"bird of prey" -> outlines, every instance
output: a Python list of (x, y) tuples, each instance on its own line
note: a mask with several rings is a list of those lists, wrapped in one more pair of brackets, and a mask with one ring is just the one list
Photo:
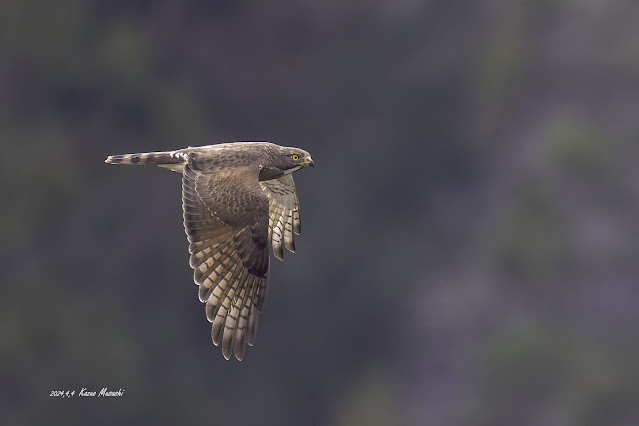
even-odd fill
[(108, 156), (106, 164), (154, 165), (182, 173), (182, 198), (184, 225), (189, 243), (190, 265), (194, 270), (194, 281), (199, 287), (199, 300), (206, 305), (206, 317), (212, 324), (211, 336), (216, 347), (221, 341), (223, 356), (228, 360), (233, 352), (239, 361), (244, 357), (245, 343), (253, 346), (258, 318), (264, 304), (269, 276), (269, 241), (275, 257), (283, 261), (284, 247), (294, 253), (294, 234), (300, 234), (301, 228), (298, 199), (291, 173), (305, 167), (314, 167), (314, 163), (309, 153), (301, 149), (281, 146), (267, 142), (234, 142), (169, 151)]

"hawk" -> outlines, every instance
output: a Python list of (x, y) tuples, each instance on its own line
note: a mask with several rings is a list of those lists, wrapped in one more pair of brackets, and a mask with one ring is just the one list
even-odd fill
[(295, 252), (294, 235), (301, 232), (299, 205), (292, 174), (303, 167), (315, 167), (309, 152), (296, 148), (279, 146), (268, 142), (234, 142), (162, 152), (141, 153), (108, 156), (106, 164), (156, 165), (182, 174), (182, 198), (184, 227), (189, 243), (190, 265), (194, 270), (194, 281), (199, 287), (199, 300), (206, 305), (206, 317), (212, 324), (211, 337), (217, 347), (221, 342), (223, 355), (228, 361), (233, 353), (238, 360), (243, 360), (245, 344), (254, 345), (258, 316), (263, 309), (269, 277), (269, 241), (274, 255), (282, 261), (284, 257), (284, 248)]

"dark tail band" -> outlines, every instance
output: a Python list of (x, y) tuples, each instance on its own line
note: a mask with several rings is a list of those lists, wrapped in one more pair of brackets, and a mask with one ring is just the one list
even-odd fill
[(108, 156), (105, 162), (111, 164), (150, 165), (148, 164), (157, 165), (161, 165), (180, 164), (186, 162), (186, 157), (184, 153), (177, 151), (168, 151), (166, 152), (162, 152), (140, 153)]

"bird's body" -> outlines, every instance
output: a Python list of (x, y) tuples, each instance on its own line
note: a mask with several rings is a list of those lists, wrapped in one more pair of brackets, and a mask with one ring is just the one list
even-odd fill
[(212, 338), (215, 346), (222, 342), (223, 357), (229, 359), (233, 350), (237, 359), (242, 360), (246, 341), (251, 346), (254, 342), (258, 314), (263, 306), (268, 281), (269, 263), (268, 244), (270, 240), (274, 256), (283, 260), (283, 245), (290, 251), (295, 250), (293, 236), (301, 232), (299, 205), (291, 173), (301, 168), (314, 165), (309, 153), (297, 148), (283, 147), (267, 142), (235, 142), (169, 151), (109, 156), (105, 162), (115, 164), (151, 164), (182, 173), (182, 194), (184, 225), (189, 243), (190, 265), (194, 270), (194, 279), (199, 288), (199, 300), (206, 304), (206, 315), (212, 326)]

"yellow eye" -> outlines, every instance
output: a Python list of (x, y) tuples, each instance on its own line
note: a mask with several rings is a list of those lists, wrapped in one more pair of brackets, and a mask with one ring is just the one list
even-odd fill
[(292, 156), (291, 154), (291, 159), (294, 161), (298, 161), (299, 159), (299, 155), (295, 154), (293, 154)]

